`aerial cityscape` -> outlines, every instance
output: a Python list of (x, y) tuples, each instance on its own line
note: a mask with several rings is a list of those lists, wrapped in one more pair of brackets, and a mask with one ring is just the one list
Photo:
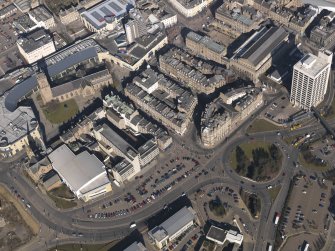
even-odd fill
[(159, 251), (335, 251), (335, 68), (332, 63), (335, 47), (335, 0), (0, 0), (0, 251)]

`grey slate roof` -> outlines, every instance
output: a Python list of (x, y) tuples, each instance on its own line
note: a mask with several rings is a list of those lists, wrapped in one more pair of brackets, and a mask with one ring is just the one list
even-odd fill
[(52, 77), (64, 71), (74, 65), (78, 64), (83, 61), (87, 60), (91, 58), (97, 57), (97, 51), (95, 47), (90, 47), (71, 55), (56, 63), (47, 67), (47, 71), (50, 77)]
[(33, 89), (37, 88), (38, 83), (35, 75), (33, 75), (20, 83), (16, 85), (10, 90), (9, 91), (5, 99), (5, 106), (8, 110), (13, 112), (17, 107), (18, 102), (25, 96), (30, 93)]

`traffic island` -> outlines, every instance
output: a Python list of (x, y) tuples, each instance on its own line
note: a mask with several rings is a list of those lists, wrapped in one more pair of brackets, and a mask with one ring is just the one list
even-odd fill
[(255, 141), (251, 142), (245, 143), (236, 147), (231, 156), (231, 167), (240, 175), (244, 177), (248, 178), (252, 180), (261, 182), (270, 180), (277, 176), (280, 170), (282, 163), (283, 156), (279, 148), (275, 144), (271, 144), (267, 142), (259, 141)]

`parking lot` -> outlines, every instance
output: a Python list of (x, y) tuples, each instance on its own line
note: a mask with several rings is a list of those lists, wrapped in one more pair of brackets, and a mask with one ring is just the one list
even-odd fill
[[(200, 163), (206, 159), (205, 157), (192, 155), (185, 149), (177, 146), (172, 150), (178, 152), (177, 157), (171, 154), (166, 153), (156, 162), (160, 163), (146, 172), (135, 177), (135, 179), (132, 183), (132, 188), (127, 192), (116, 198), (107, 198), (97, 207), (89, 209), (81, 217), (107, 220), (110, 218), (123, 217), (145, 208), (147, 204), (152, 202), (166, 193), (172, 190), (177, 184), (182, 182), (187, 179), (199, 179), (210, 174), (208, 170), (202, 169)], [(114, 189), (120, 191), (123, 187)]]
[(281, 223), (279, 227), (282, 237), (286, 237), (295, 234), (303, 232), (321, 234), (328, 230), (330, 221), (330, 217), (328, 213), (329, 202), (331, 186), (329, 182), (317, 177), (312, 174), (308, 174), (299, 177), (294, 180), (292, 193), (287, 206), (281, 214)]

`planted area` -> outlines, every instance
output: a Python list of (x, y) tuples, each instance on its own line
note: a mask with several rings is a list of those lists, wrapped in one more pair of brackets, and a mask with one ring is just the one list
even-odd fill
[(239, 175), (244, 176), (253, 180), (260, 181), (265, 181), (273, 178), (279, 171), (281, 166), (282, 158), (282, 154), (280, 150), (277, 146), (273, 144), (259, 143), (254, 142), (251, 144), (243, 144), (236, 147), (235, 152), (233, 152), (232, 163), (233, 167)]
[(226, 211), (224, 206), (222, 202), (218, 196), (217, 195), (215, 199), (210, 201), (208, 205), (210, 210), (215, 216), (222, 217), (226, 214)]

